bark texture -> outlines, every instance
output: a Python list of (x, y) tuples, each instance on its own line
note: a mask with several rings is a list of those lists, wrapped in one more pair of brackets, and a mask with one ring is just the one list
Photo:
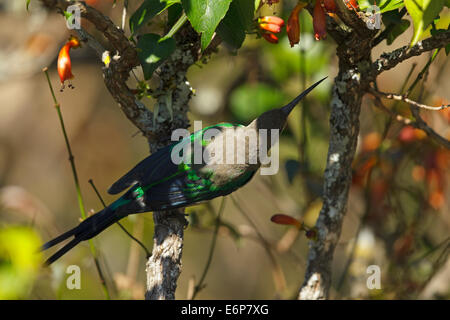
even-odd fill
[(350, 62), (352, 57), (347, 55), (341, 55), (340, 58), (342, 66), (333, 86), (330, 121), (330, 137), (326, 168), (324, 176), (323, 205), (316, 226), (318, 233), (317, 241), (311, 241), (305, 280), (299, 295), (299, 299), (327, 299), (331, 281), (331, 266), (334, 250), (340, 236), (343, 218), (347, 208), (347, 201), (352, 175), (351, 168), (356, 148), (359, 130), (359, 117), (363, 88), (366, 84), (361, 80), (361, 72), (356, 64)]
[[(154, 136), (150, 141), (150, 147), (153, 152), (171, 143), (171, 132), (178, 128), (189, 128), (189, 121), (187, 117), (188, 103), (192, 95), (192, 89), (186, 77), (186, 73), (189, 67), (197, 61), (200, 53), (199, 38), (195, 31), (187, 24), (176, 36), (177, 48), (168, 61), (157, 71), (160, 81), (160, 85), (156, 92), (157, 100), (155, 108), (159, 112), (154, 114), (155, 120)], [(187, 221), (184, 216), (184, 209), (170, 211), (154, 212), (153, 216), (154, 222), (154, 242), (152, 256), (148, 259), (146, 267), (147, 279), (146, 299), (157, 300), (175, 299), (176, 284), (181, 271), (181, 263), (184, 229), (187, 225)]]
[[(373, 40), (378, 30), (369, 30), (361, 18), (352, 10), (348, 10), (343, 0), (337, 0), (338, 16), (345, 26), (340, 25), (332, 19), (327, 18), (327, 30), (337, 43), (337, 55), (339, 59), (339, 73), (335, 79), (332, 94), (330, 122), (330, 137), (326, 169), (324, 174), (323, 203), (316, 225), (318, 235), (316, 241), (310, 241), (306, 273), (304, 281), (299, 292), (298, 299), (328, 299), (331, 285), (333, 255), (340, 236), (343, 220), (347, 207), (348, 195), (351, 184), (352, 172), (352, 164), (355, 154), (359, 131), (359, 117), (362, 98), (370, 89), (370, 83), (376, 81), (376, 77), (382, 72), (393, 68), (400, 63), (412, 57), (437, 48), (441, 48), (450, 42), (450, 31), (444, 32), (418, 43), (410, 49), (408, 45), (389, 53), (385, 53), (373, 63), (371, 59), (371, 52), (374, 46)], [(309, 7), (310, 13), (313, 8)]]
[[(80, 38), (95, 50), (100, 59), (106, 54), (111, 56), (110, 64), (102, 68), (106, 87), (125, 115), (140, 131), (147, 138), (151, 152), (155, 152), (162, 147), (171, 143), (171, 132), (175, 129), (189, 127), (189, 121), (187, 117), (188, 103), (192, 94), (192, 90), (186, 78), (187, 69), (197, 61), (201, 55), (199, 35), (187, 24), (180, 29), (175, 37), (177, 48), (168, 61), (155, 72), (160, 81), (160, 85), (153, 94), (157, 101), (153, 113), (141, 102), (134, 95), (126, 83), (133, 68), (139, 65), (136, 48), (128, 39), (122, 29), (118, 28), (109, 18), (97, 10), (79, 1), (51, 0), (41, 0), (43, 5), (62, 14), (71, 5), (76, 5), (80, 9), (81, 17), (91, 22), (104, 38), (99, 40), (83, 29), (77, 30)], [(177, 282), (181, 269), (181, 261), (184, 229), (187, 224), (183, 209), (166, 212), (154, 212), (154, 248), (146, 266), (147, 276), (147, 282), (146, 299), (174, 299)], [(213, 49), (217, 44), (217, 40), (204, 54)]]
[(340, 236), (343, 220), (347, 207), (348, 196), (352, 175), (351, 169), (356, 149), (359, 131), (359, 120), (361, 101), (369, 82), (368, 74), (371, 64), (371, 39), (373, 35), (370, 31), (366, 33), (361, 31), (361, 21), (355, 20), (353, 16), (349, 16), (349, 10), (343, 8), (341, 16), (343, 21), (354, 26), (354, 30), (341, 30), (332, 22), (328, 26), (328, 30), (338, 43), (337, 53), (339, 60), (339, 72), (334, 81), (332, 92), (330, 123), (330, 137), (326, 169), (324, 174), (323, 205), (316, 223), (317, 237), (316, 241), (310, 241), (306, 272), (304, 282), (299, 293), (299, 299), (324, 299), (328, 298), (332, 274), (331, 269), (334, 251)]

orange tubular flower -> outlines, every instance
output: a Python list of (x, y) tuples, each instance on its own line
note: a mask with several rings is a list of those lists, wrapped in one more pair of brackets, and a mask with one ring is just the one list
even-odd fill
[[(71, 36), (68, 41), (62, 48), (59, 53), (58, 59), (57, 66), (58, 73), (62, 84), (61, 92), (64, 88), (65, 81), (74, 78), (74, 77), (71, 71), (71, 67), (70, 50), (72, 48), (76, 48), (80, 47), (80, 42), (75, 36)], [(69, 82), (69, 87), (73, 89), (73, 87)]]
[(277, 36), (271, 33), (262, 33), (262, 37), (267, 41), (274, 44), (277, 44), (279, 39), (278, 38)]
[(315, 38), (316, 40), (320, 40), (325, 38), (326, 36), (326, 19), (324, 11), (320, 3), (320, 0), (316, 0), (316, 3), (314, 8), (313, 17), (313, 23)]
[(282, 214), (276, 214), (271, 217), (271, 221), (278, 224), (285, 225), (291, 225), (295, 227), (299, 230), (305, 231), (305, 234), (308, 239), (316, 241), (317, 237), (317, 230), (315, 227), (311, 228), (306, 227), (302, 222), (288, 215)]
[(278, 224), (287, 225), (292, 225), (298, 228), (299, 229), (301, 229), (303, 225), (300, 221), (288, 215), (282, 214), (276, 214), (271, 217), (271, 221)]
[(275, 33), (279, 33), (281, 31), (281, 27), (279, 25), (268, 23), (263, 23), (259, 24), (259, 26), (261, 29)]
[(283, 19), (276, 16), (266, 16), (258, 18), (258, 23), (260, 24), (265, 23), (279, 25), (277, 26), (283, 27), (284, 25), (284, 21)]
[(274, 16), (266, 16), (258, 18), (258, 24), (260, 29), (263, 30), (268, 31), (270, 32), (262, 32), (261, 35), (267, 41), (274, 44), (278, 43), (278, 37), (271, 33), (279, 33), (284, 25), (284, 20), (278, 17)]
[(287, 33), (291, 47), (292, 47), (300, 41), (300, 33), (299, 14), (302, 9), (306, 6), (306, 3), (301, 2), (300, 1), (292, 11), (288, 19), (287, 28), (286, 26)]

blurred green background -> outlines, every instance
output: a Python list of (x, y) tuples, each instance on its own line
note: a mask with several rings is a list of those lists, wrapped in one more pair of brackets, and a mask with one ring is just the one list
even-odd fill
[[(332, 81), (338, 72), (335, 43), (330, 39), (318, 42), (313, 39), (311, 17), (305, 12), (301, 12), (301, 45), (291, 48), (284, 34), (276, 46), (250, 35), (236, 55), (224, 46), (205, 64), (196, 64), (188, 71), (188, 79), (195, 91), (189, 116), (191, 120), (203, 120), (203, 126), (226, 121), (246, 124), (262, 112), (283, 105), (307, 86), (325, 76), (330, 79), (310, 94), (301, 108), (295, 109), (280, 140), (280, 172), (273, 176), (256, 175), (249, 184), (234, 194), (240, 209), (227, 199), (213, 259), (205, 281), (206, 286), (196, 297), (202, 299), (250, 299), (295, 298), (304, 276), (308, 243), (303, 232), (271, 223), (270, 218), (275, 213), (289, 214), (313, 226), (321, 207), (322, 176), (325, 168), (329, 134), (328, 120)], [(55, 88), (60, 85), (55, 66), (58, 51), (69, 36), (61, 16), (47, 13), (32, 0), (29, 14), (25, 9), (25, 1), (0, 0), (0, 299), (105, 299), (87, 242), (81, 244), (47, 269), (40, 268), (43, 257), (35, 251), (42, 243), (78, 224), (80, 216), (67, 152), (42, 68), (49, 65), (51, 79)], [(360, 143), (354, 168), (355, 176), (343, 229), (333, 264), (332, 298), (450, 298), (450, 265), (448, 256), (450, 223), (449, 196), (449, 154), (419, 132), (410, 132), (394, 121), (385, 129), (389, 121), (387, 115), (375, 108), (371, 97), (366, 97), (362, 105)], [(109, 186), (148, 154), (147, 142), (124, 116), (105, 88), (102, 77), (101, 65), (91, 49), (85, 46), (72, 52), (72, 60), (75, 89), (57, 93), (75, 157), (83, 195), (88, 210), (98, 211), (102, 206), (88, 182), (91, 178), (108, 204), (115, 199), (105, 192)], [(145, 252), (115, 225), (94, 239), (112, 298), (143, 299), (145, 287)], [(190, 225), (185, 232), (182, 272), (178, 282), (177, 299), (184, 299), (200, 277), (208, 257), (217, 211), (223, 199), (215, 199), (209, 204), (188, 208)], [(450, 68), (447, 57), (442, 51), (431, 67), (424, 91), (425, 103), (438, 105), (450, 99)], [(377, 82), (381, 91), (399, 92), (414, 62), (414, 78), (430, 56), (425, 55), (410, 60), (391, 71), (383, 73)], [(151, 249), (153, 228), (151, 212), (122, 219), (123, 225)], [(423, 115), (436, 131), (449, 138), (449, 113), (444, 112), (427, 112)], [(380, 265), (382, 273), (382, 290), (368, 290), (366, 286), (366, 267), (373, 264)], [(81, 267), (81, 290), (70, 290), (66, 288), (67, 268), (72, 263)], [(388, 47), (384, 42), (373, 51), (374, 59), (384, 52), (408, 44), (412, 33), (410, 29)], [(112, 8), (111, 1), (91, 1), (120, 25), (121, 7)], [(272, 8), (276, 14), (286, 19), (295, 1), (286, 1)], [(408, 106), (387, 104), (408, 117)], [(151, 109), (152, 101), (146, 98), (142, 101)], [(129, 1), (133, 8), (138, 1)]]

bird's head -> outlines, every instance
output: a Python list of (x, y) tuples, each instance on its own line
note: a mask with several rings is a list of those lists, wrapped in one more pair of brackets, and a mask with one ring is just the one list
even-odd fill
[(278, 129), (282, 130), (286, 123), (287, 118), (296, 105), (310, 92), (323, 81), (328, 77), (325, 77), (312, 85), (283, 107), (267, 111), (254, 120), (248, 127), (253, 127), (256, 129)]

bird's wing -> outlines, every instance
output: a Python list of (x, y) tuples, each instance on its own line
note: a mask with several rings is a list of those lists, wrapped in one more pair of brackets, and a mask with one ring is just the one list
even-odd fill
[(178, 171), (178, 166), (173, 163), (170, 158), (171, 152), (173, 146), (171, 145), (161, 149), (157, 152), (149, 156), (140, 162), (132, 169), (118, 180), (108, 189), (108, 193), (113, 194), (117, 194), (134, 185), (138, 184), (142, 186), (150, 183), (153, 181), (157, 181), (167, 176), (169, 176)]
[(154, 186), (145, 191), (145, 203), (151, 204), (151, 210), (164, 210), (174, 208), (187, 206), (229, 194), (247, 183), (253, 176), (256, 171), (247, 172), (238, 178), (234, 179), (223, 185), (218, 186), (213, 182), (211, 178), (197, 175), (195, 171), (192, 169), (184, 172)]
[(203, 139), (203, 133), (207, 130), (213, 128), (221, 130), (225, 127), (234, 127), (240, 125), (236, 125), (227, 123), (222, 123), (216, 125), (204, 128), (177, 142), (163, 148), (144, 159), (117, 181), (108, 189), (108, 193), (113, 194), (117, 194), (134, 185), (145, 186), (154, 184), (166, 178), (178, 173), (179, 169), (178, 164), (174, 164), (171, 158), (172, 149), (179, 144), (192, 142), (196, 140)]

